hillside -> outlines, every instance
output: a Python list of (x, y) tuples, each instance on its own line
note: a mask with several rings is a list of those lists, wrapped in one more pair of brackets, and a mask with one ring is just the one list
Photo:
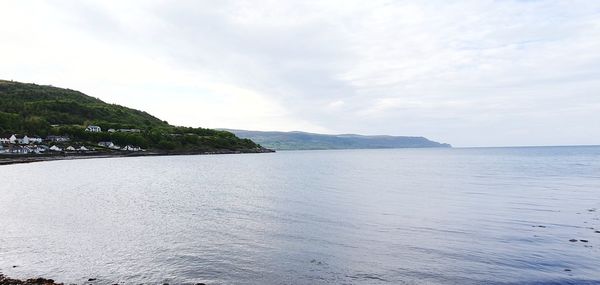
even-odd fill
[(390, 148), (415, 148), (438, 147), (452, 147), (448, 144), (435, 142), (422, 137), (396, 136), (367, 136), (350, 134), (340, 135), (331, 135), (300, 132), (269, 132), (240, 130), (224, 129), (237, 135), (238, 137), (250, 139), (260, 144), (265, 147), (277, 150), (306, 150), (329, 149), (367, 149)]
[[(230, 132), (210, 129), (181, 127), (173, 126), (145, 112), (114, 104), (109, 104), (74, 90), (41, 85), (0, 80), (0, 135), (15, 134), (44, 137), (51, 135), (64, 135), (83, 145), (87, 144), (94, 145), (101, 141), (110, 141), (120, 145), (135, 145), (145, 149), (177, 151), (202, 152), (225, 150), (232, 151), (256, 151), (261, 147), (248, 139), (240, 139)], [(94, 125), (100, 126), (103, 132), (85, 132), (85, 126)], [(135, 129), (140, 131), (133, 133), (118, 132), (108, 133), (107, 129)]]

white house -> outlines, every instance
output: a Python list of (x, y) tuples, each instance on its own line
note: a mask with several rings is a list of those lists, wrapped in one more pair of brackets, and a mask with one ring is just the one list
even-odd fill
[(85, 130), (85, 131), (94, 132), (101, 132), (101, 128), (99, 126), (89, 125)]
[(32, 143), (42, 143), (42, 138), (38, 137), (31, 137), (30, 139), (29, 137), (29, 142)]
[(111, 142), (99, 142), (98, 145), (102, 147), (108, 148), (116, 150), (120, 149), (120, 147)]
[(49, 135), (51, 136), (47, 136), (46, 140), (48, 141), (57, 142), (66, 142), (70, 140), (69, 137), (65, 136), (59, 136)]
[(49, 150), (52, 151), (62, 151), (62, 150), (61, 148), (56, 146), (57, 145), (54, 145), (50, 147)]
[(115, 145), (111, 142), (102, 141), (98, 143), (98, 146), (109, 148)]
[(65, 149), (68, 151), (75, 151), (76, 150), (73, 146), (69, 146)]
[(10, 143), (10, 138), (6, 137), (0, 137), (0, 144), (6, 144)]
[(127, 151), (131, 151), (136, 152), (141, 150), (141, 148), (129, 145), (126, 146), (121, 149)]
[(27, 154), (33, 151), (27, 147), (19, 146), (12, 146), (8, 151), (9, 153), (18, 154)]
[(84, 146), (82, 146), (77, 150), (82, 151), (88, 151), (89, 149)]
[(117, 131), (113, 128), (111, 128), (107, 130), (109, 131), (107, 132), (113, 133)]
[(45, 145), (38, 145), (36, 146), (37, 150), (37, 153), (41, 153), (45, 152), (49, 150), (49, 147)]
[(14, 144), (16, 144), (18, 140), (17, 139), (16, 135), (13, 134), (9, 139), (9, 143)]
[(17, 139), (20, 144), (25, 145), (29, 144), (30, 142), (29, 137), (26, 135), (21, 138), (19, 138)]

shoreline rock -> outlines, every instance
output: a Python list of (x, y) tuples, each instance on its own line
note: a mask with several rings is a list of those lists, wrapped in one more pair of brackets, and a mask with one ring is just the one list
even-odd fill
[(0, 285), (63, 285), (63, 283), (55, 283), (55, 281), (51, 279), (39, 278), (33, 278), (25, 280), (14, 279), (12, 278), (7, 277), (1, 273), (0, 274)]

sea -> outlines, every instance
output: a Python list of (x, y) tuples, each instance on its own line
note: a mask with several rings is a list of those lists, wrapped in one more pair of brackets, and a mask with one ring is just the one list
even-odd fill
[(68, 284), (455, 284), (600, 284), (600, 146), (569, 147), (455, 148), (298, 151), (282, 151), (270, 154), (247, 154), (111, 158), (55, 161), (0, 166), (0, 272), (14, 278), (44, 277)]

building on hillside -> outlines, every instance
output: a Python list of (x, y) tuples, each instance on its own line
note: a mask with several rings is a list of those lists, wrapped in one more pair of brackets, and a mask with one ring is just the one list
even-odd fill
[(9, 141), (10, 144), (16, 144), (18, 141), (17, 136), (14, 134), (10, 136)]
[(29, 137), (26, 135), (22, 136), (24, 137), (18, 138), (18, 140), (19, 144), (26, 145), (30, 143)]
[(82, 151), (89, 151), (89, 149), (84, 146), (82, 146), (77, 150)]
[(76, 151), (76, 150), (73, 146), (69, 146), (64, 150), (69, 151)]
[(99, 126), (89, 125), (85, 130), (85, 131), (94, 132), (101, 132), (101, 128)]
[(120, 147), (112, 142), (108, 142), (104, 141), (106, 142), (99, 142), (98, 145), (99, 146), (111, 149), (116, 150), (120, 149)]
[(26, 149), (27, 153), (31, 153), (40, 154), (44, 153), (46, 151), (47, 147), (35, 145), (30, 145), (28, 146), (22, 147)]
[(37, 153), (44, 153), (48, 151), (49, 149), (49, 147), (45, 145), (38, 145), (36, 146), (37, 150)]
[(55, 145), (52, 146), (48, 149), (51, 151), (61, 151), (63, 150), (59, 147)]
[(136, 152), (141, 151), (141, 148), (140, 147), (130, 146), (132, 145), (128, 145), (124, 147), (121, 149), (125, 151), (129, 151)]
[(8, 150), (7, 152), (11, 154), (28, 154), (33, 151), (32, 150), (25, 146), (13, 145), (11, 145)]
[(112, 133), (116, 132), (117, 131), (113, 128), (111, 128), (107, 130), (109, 131), (107, 132)]
[(65, 142), (70, 141), (70, 138), (67, 136), (62, 136), (50, 135), (46, 137), (46, 140), (52, 142)]
[(42, 143), (42, 138), (38, 137), (33, 137), (29, 138), (29, 143)]
[(4, 136), (0, 137), (0, 144), (9, 144), (10, 142), (10, 136)]

